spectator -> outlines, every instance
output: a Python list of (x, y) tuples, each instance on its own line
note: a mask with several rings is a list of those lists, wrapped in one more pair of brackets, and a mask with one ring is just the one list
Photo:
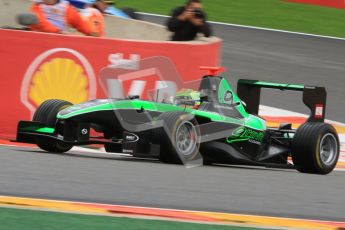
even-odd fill
[(67, 29), (67, 25), (73, 27), (83, 34), (95, 36), (97, 35), (92, 30), (88, 23), (85, 22), (79, 14), (77, 10), (66, 1), (62, 0), (42, 0), (38, 1), (36, 0), (31, 7), (31, 11), (36, 14), (38, 20), (38, 24), (31, 26), (31, 30), (44, 32), (55, 33), (66, 33)]
[(202, 10), (202, 5), (200, 0), (188, 0), (184, 6), (178, 7), (173, 10), (171, 18), (167, 22), (167, 26), (170, 31), (174, 32), (172, 39), (174, 41), (187, 41), (194, 40), (198, 32), (199, 33), (203, 33), (208, 38), (211, 34), (211, 30), (210, 26), (206, 21), (206, 14)]
[(83, 8), (80, 12), (82, 17), (89, 25), (90, 26), (93, 33), (98, 35), (99, 36), (104, 36), (104, 26), (105, 28), (104, 18), (101, 12), (97, 9), (96, 9), (94, 3), (95, 5), (96, 0), (83, 0), (85, 4), (84, 4)]

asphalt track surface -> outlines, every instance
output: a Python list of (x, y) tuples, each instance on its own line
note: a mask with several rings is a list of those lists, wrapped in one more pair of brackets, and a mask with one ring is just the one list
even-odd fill
[[(213, 24), (212, 27), (215, 35), (223, 39), (222, 56), (222, 65), (229, 69), (229, 78), (233, 88), (236, 88), (236, 83), (239, 78), (254, 79), (276, 82), (313, 85), (326, 87), (328, 93), (327, 104), (327, 111), (326, 118), (345, 123), (345, 40), (340, 40), (287, 33), (263, 30), (232, 26)], [(308, 114), (309, 111), (302, 102), (301, 94), (297, 92), (292, 93), (288, 92), (268, 90), (262, 92), (262, 104)], [(143, 15), (143, 19), (152, 22), (164, 24), (167, 18)]]
[(49, 154), (37, 149), (10, 147), (0, 147), (0, 194), (5, 195), (68, 200), (129, 205), (195, 210), (200, 210), (255, 214), (328, 220), (345, 221), (344, 177), (345, 173), (336, 171), (326, 176), (302, 174), (292, 170), (257, 168), (229, 166), (206, 166), (187, 169), (183, 166), (163, 164), (155, 160), (129, 159), (112, 155), (98, 155), (89, 153), (73, 152), (66, 155)]
[[(345, 221), (345, 201), (344, 197), (345, 185), (345, 173), (337, 171), (325, 176), (302, 174), (293, 170), (239, 167), (233, 166), (207, 166), (188, 169), (182, 166), (166, 165), (154, 160), (127, 159), (115, 156), (78, 153), (71, 153), (66, 155), (48, 154), (36, 149), (1, 146), (0, 151), (0, 195), (8, 195), (118, 204), (181, 209), (230, 212), (316, 219)], [(345, 122), (344, 85), (345, 68), (342, 63), (345, 59), (345, 45), (344, 41), (275, 32), (263, 31), (216, 25), (214, 29), (217, 35), (225, 39), (222, 63), (231, 70), (233, 83), (238, 77), (277, 81), (326, 85), (329, 93), (328, 118)], [(299, 112), (304, 112), (302, 103), (294, 103), (290, 97), (285, 99), (277, 93), (262, 96), (267, 105), (281, 107), (280, 104), (286, 104), (286, 108)]]

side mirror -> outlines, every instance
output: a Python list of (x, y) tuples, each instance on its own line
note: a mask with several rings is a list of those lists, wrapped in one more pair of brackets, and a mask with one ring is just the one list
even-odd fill
[(21, 13), (23, 14), (18, 14), (17, 17), (17, 22), (21, 25), (25, 26), (29, 26), (34, 25), (38, 23), (38, 19), (36, 15), (31, 13)]

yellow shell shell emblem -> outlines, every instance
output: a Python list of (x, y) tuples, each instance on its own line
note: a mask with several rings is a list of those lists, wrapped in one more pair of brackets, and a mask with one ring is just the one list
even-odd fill
[(64, 58), (55, 58), (41, 65), (38, 71), (34, 74), (29, 90), (29, 98), (34, 104), (39, 105), (48, 99), (60, 99), (68, 101), (74, 104), (80, 103), (88, 100), (88, 80), (87, 76), (85, 76), (83, 68), (73, 60)]

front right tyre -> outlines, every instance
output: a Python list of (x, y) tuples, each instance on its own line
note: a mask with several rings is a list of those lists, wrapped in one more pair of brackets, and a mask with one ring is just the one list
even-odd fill
[(340, 151), (339, 140), (337, 133), (334, 127), (329, 124), (318, 122), (307, 122), (300, 126), (297, 130), (292, 141), (292, 160), (298, 171), (305, 173), (322, 174), (327, 174), (331, 172), (335, 167), (338, 161)]

